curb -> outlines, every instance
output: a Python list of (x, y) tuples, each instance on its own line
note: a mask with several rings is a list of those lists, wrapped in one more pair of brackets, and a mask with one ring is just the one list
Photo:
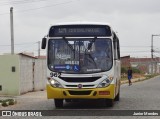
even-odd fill
[[(147, 80), (144, 76), (143, 78), (140, 78), (132, 79), (132, 83), (138, 82), (142, 81)], [(128, 83), (128, 80), (124, 80), (126, 81), (121, 81), (121, 85), (124, 84)]]

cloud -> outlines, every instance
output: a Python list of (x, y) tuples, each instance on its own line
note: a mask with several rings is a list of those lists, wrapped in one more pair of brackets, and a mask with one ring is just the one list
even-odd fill
[[(136, 47), (129, 49), (122, 46), (128, 45), (137, 46), (151, 46), (151, 34), (160, 34), (159, 20), (160, 20), (160, 0), (46, 0), (44, 1), (25, 4), (11, 4), (14, 8), (14, 16), (15, 38), (15, 43), (32, 42), (36, 42), (40, 40), (43, 36), (47, 34), (50, 25), (59, 22), (63, 22), (86, 21), (109, 22), (118, 33), (120, 40), (121, 48), (123, 51), (136, 50)], [(1, 44), (6, 44), (10, 43), (10, 27), (9, 14), (2, 16), (0, 14), (0, 31), (1, 33), (0, 38)], [(0, 9), (1, 13), (9, 9), (10, 5)], [(150, 47), (143, 47), (148, 51), (150, 50)], [(150, 56), (150, 52), (147, 51), (145, 55)], [(158, 44), (160, 43), (157, 39), (154, 43)], [(137, 53), (136, 55), (141, 56), (141, 53)], [(129, 53), (135, 56), (135, 54)]]

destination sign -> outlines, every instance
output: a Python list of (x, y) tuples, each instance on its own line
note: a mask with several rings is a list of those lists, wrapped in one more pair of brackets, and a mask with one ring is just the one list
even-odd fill
[(49, 32), (49, 36), (52, 37), (77, 37), (92, 36), (111, 36), (111, 31), (109, 26), (101, 25), (64, 25), (62, 26), (55, 26), (51, 27), (50, 31)]

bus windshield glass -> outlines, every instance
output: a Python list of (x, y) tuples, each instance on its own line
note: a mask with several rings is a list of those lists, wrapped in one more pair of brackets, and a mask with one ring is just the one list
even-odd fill
[(113, 64), (112, 51), (112, 44), (111, 39), (107, 38), (72, 38), (68, 39), (50, 39), (48, 43), (48, 60), (47, 58), (48, 68), (52, 71), (56, 72), (71, 73), (96, 73), (104, 71), (107, 71), (111, 69)]

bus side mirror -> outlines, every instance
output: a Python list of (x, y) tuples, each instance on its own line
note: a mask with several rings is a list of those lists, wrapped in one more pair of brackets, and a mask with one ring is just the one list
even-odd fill
[(46, 48), (46, 43), (47, 39), (45, 38), (43, 38), (42, 41), (41, 48), (44, 49)]

